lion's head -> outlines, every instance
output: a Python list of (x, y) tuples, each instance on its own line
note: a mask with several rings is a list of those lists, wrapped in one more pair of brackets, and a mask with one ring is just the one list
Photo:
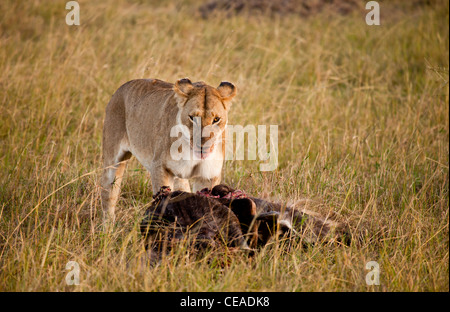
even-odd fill
[(190, 146), (193, 151), (195, 156), (201, 159), (207, 158), (220, 143), (228, 120), (228, 112), (231, 105), (231, 101), (237, 92), (236, 86), (229, 82), (221, 82), (217, 88), (212, 87), (202, 82), (198, 82), (192, 83), (189, 79), (185, 78), (177, 81), (174, 86), (175, 94), (179, 108), (179, 112), (177, 116), (177, 123), (186, 126), (190, 131), (183, 134), (186, 139), (189, 139)]

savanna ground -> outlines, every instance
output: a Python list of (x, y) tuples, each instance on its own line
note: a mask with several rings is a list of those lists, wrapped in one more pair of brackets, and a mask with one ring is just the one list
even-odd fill
[[(278, 15), (220, 14), (202, 20), (197, 11), (203, 1), (107, 1), (101, 2), (81, 1), (81, 26), (65, 25), (65, 1), (19, 1), (5, 0), (0, 2), (0, 113), (0, 291), (449, 291), (449, 32), (449, 6), (447, 1), (434, 1), (430, 3), (381, 2), (381, 26), (366, 26), (364, 10), (344, 16), (327, 11), (309, 18), (301, 18), (294, 14)], [(148, 174), (134, 158), (129, 164), (119, 205), (119, 221), (113, 233), (107, 236), (100, 230), (101, 218), (99, 179), (101, 168), (101, 135), (105, 107), (114, 91), (123, 83), (131, 79), (154, 77), (173, 82), (185, 76), (217, 86), (221, 80), (233, 81), (240, 91), (229, 115), (230, 124), (251, 125), (279, 125), (279, 166), (274, 172), (259, 172), (259, 161), (229, 161), (225, 163), (224, 182), (254, 194), (264, 194), (279, 198), (315, 198), (328, 204), (363, 233), (362, 244), (347, 247), (323, 246), (286, 250), (276, 242), (259, 251), (253, 259), (225, 250), (210, 253), (207, 257), (193, 258), (187, 249), (180, 247), (153, 269), (137, 264), (144, 253), (138, 226), (145, 207), (152, 195)], [(367, 286), (365, 280), (367, 261), (377, 261), (381, 267), (380, 286)], [(67, 261), (77, 261), (80, 266), (80, 286), (68, 286), (65, 281)]]

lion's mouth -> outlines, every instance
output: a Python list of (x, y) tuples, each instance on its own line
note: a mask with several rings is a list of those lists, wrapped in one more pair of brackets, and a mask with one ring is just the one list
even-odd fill
[(191, 147), (193, 151), (195, 158), (199, 159), (203, 159), (201, 160), (208, 158), (212, 153), (214, 149), (215, 145), (216, 144), (211, 144), (211, 145), (207, 147), (203, 146), (204, 147), (195, 145), (194, 148), (191, 143)]

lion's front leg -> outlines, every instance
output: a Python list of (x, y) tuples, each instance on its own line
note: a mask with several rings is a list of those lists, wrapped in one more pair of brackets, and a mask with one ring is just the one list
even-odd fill
[(190, 192), (191, 190), (190, 186), (189, 181), (188, 179), (184, 179), (176, 177), (174, 179), (174, 191), (179, 191)]
[(159, 191), (162, 186), (168, 186), (172, 191), (174, 188), (174, 176), (167, 170), (164, 167), (160, 166), (155, 166), (149, 169), (152, 184), (152, 188), (153, 194), (155, 194)]
[(207, 179), (199, 177), (194, 179), (193, 186), (193, 192), (196, 192), (201, 190), (204, 188), (212, 189), (212, 188), (220, 183), (221, 177), (219, 176), (211, 179)]

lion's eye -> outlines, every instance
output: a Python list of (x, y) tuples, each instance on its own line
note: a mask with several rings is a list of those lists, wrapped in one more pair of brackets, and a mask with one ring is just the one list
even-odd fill
[(220, 117), (215, 117), (213, 121), (213, 123), (218, 123), (220, 121)]

